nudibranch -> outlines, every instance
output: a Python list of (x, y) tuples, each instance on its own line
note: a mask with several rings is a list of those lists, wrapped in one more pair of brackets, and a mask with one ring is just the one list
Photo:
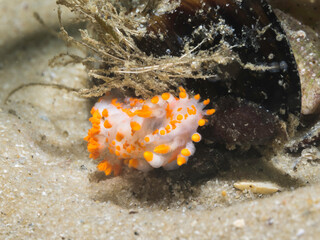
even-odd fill
[(194, 154), (195, 150), (194, 142), (200, 142), (201, 136), (197, 131), (198, 126), (204, 126), (207, 121), (204, 117), (214, 114), (215, 109), (210, 109), (204, 110), (205, 106), (209, 104), (210, 100), (200, 101), (200, 95), (198, 94), (193, 97), (189, 97), (184, 88), (180, 87), (179, 97), (176, 97), (169, 93), (164, 93), (147, 100), (126, 97), (122, 101), (107, 95), (101, 98), (94, 106), (91, 111), (92, 117), (89, 119), (92, 124), (92, 128), (88, 131), (88, 136), (84, 138), (88, 143), (87, 146), (90, 153), (90, 158), (97, 159), (104, 159), (97, 165), (98, 171), (104, 171), (106, 175), (114, 174), (118, 176), (124, 163), (128, 166), (145, 172), (155, 168), (162, 167), (167, 170), (171, 170), (187, 163), (190, 156)]

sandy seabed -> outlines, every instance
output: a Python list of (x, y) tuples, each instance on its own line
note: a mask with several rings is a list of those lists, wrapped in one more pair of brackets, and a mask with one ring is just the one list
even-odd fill
[[(186, 179), (176, 181), (172, 174), (161, 171), (147, 174), (132, 170), (127, 170), (119, 177), (105, 178), (96, 171), (96, 162), (88, 158), (86, 143), (83, 139), (90, 127), (88, 119), (92, 102), (68, 91), (46, 86), (32, 86), (23, 88), (11, 95), (7, 102), (4, 102), (10, 91), (22, 84), (34, 82), (61, 84), (76, 88), (85, 87), (87, 80), (85, 69), (80, 65), (52, 68), (48, 67), (48, 61), (57, 54), (68, 50), (64, 42), (49, 34), (32, 16), (34, 11), (38, 11), (50, 27), (57, 27), (56, 5), (54, 0), (0, 1), (0, 174), (0, 239), (320, 239), (320, 164), (304, 164), (293, 172), (293, 159), (283, 156), (269, 162), (257, 161), (249, 161), (245, 163), (234, 161), (229, 168), (204, 180), (193, 182)], [(244, 179), (259, 181), (270, 181), (279, 184), (282, 190), (272, 195), (262, 195), (236, 190), (233, 186), (234, 182)], [(65, 26), (73, 25), (69, 13), (65, 12)], [(224, 197), (222, 191), (227, 192)]]

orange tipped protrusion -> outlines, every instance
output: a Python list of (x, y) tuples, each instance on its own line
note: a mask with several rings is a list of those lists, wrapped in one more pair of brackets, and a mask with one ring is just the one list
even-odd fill
[(93, 152), (95, 153), (90, 153), (89, 158), (96, 159), (100, 157), (98, 156), (100, 156), (98, 152)]
[(126, 159), (122, 162), (127, 165), (129, 164), (129, 159)]
[(197, 133), (194, 133), (191, 138), (192, 140), (192, 141), (196, 142), (200, 142), (201, 140), (201, 135)]
[(137, 122), (134, 121), (130, 122), (130, 124), (132, 131), (139, 131), (141, 129), (141, 125)]
[(98, 110), (95, 110), (93, 114), (93, 118), (101, 119), (101, 116)]
[(149, 162), (153, 160), (153, 153), (148, 151), (146, 151), (145, 150), (144, 155), (145, 160)]
[(168, 100), (170, 97), (170, 93), (163, 93), (161, 96), (163, 100)]
[(177, 157), (177, 164), (180, 166), (186, 163), (186, 158), (180, 155)]
[(185, 148), (181, 150), (181, 154), (186, 157), (189, 157), (191, 154), (190, 150), (186, 148)]
[(105, 108), (102, 112), (102, 116), (104, 117), (108, 117), (109, 116), (107, 108), (106, 110)]
[(199, 100), (200, 98), (200, 94), (198, 94), (194, 96), (194, 98), (195, 100)]
[(90, 110), (90, 114), (93, 115), (93, 113), (98, 109), (95, 109), (94, 107)]
[(159, 102), (159, 97), (158, 96), (154, 96), (151, 100), (151, 103), (156, 104)]
[(105, 128), (111, 128), (112, 126), (108, 120), (105, 120), (104, 125)]
[(203, 101), (204, 106), (205, 105), (208, 105), (210, 103), (210, 99), (207, 99)]
[(207, 115), (211, 115), (215, 113), (216, 110), (214, 109), (208, 109), (206, 112)]
[(186, 92), (186, 91), (181, 85), (179, 88), (180, 93), (181, 92)]
[(137, 159), (130, 159), (128, 163), (129, 168), (130, 167), (137, 168), (139, 163)]
[(163, 136), (164, 135), (166, 134), (166, 131), (163, 129), (159, 131), (159, 134)]
[(150, 138), (149, 137), (145, 137), (144, 139), (146, 143), (147, 141), (147, 143), (150, 142)]
[(161, 154), (165, 154), (169, 152), (171, 148), (170, 147), (170, 146), (165, 144), (161, 144), (154, 148), (154, 152)]
[(88, 143), (87, 148), (90, 153), (89, 157), (94, 159), (98, 158), (100, 154), (99, 153), (99, 145), (98, 140), (94, 137), (90, 137), (88, 141)]
[(89, 135), (87, 136), (84, 138), (82, 138), (86, 141), (89, 141), (90, 137)]
[(179, 92), (179, 97), (182, 99), (187, 97), (186, 91), (183, 87), (179, 87), (180, 93)]
[(111, 166), (107, 160), (105, 160), (101, 161), (97, 166), (97, 169), (100, 171), (104, 171)]
[(112, 166), (109, 167), (104, 171), (106, 176), (110, 175), (112, 171)]
[(118, 142), (122, 141), (122, 140), (124, 137), (125, 136), (121, 133), (119, 132), (118, 131), (116, 135), (116, 139)]
[(198, 122), (199, 127), (200, 126), (204, 126), (206, 122), (205, 119), (200, 119)]
[(180, 92), (179, 95), (180, 99), (183, 99), (187, 97), (187, 96), (186, 92)]
[(87, 147), (88, 151), (92, 153), (93, 152), (97, 150), (98, 150), (99, 144), (91, 143), (89, 143)]

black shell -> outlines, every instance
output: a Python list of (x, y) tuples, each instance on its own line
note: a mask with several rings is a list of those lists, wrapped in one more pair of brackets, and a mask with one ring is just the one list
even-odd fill
[[(228, 119), (229, 111), (222, 112), (223, 106), (219, 107), (220, 97), (231, 99), (235, 102), (240, 99), (241, 103), (234, 104), (232, 109), (236, 110), (238, 105), (244, 111), (249, 108), (243, 106), (247, 104), (258, 109), (254, 114), (251, 108), (247, 115), (258, 115), (254, 119), (262, 119), (257, 124), (257, 129), (251, 126), (238, 138), (234, 138), (233, 142), (246, 141), (245, 135), (252, 135), (246, 140), (255, 143), (254, 134), (261, 129), (257, 136), (262, 135), (265, 127), (269, 127), (271, 122), (276, 121), (275, 114), (285, 121), (290, 113), (299, 116), (301, 103), (301, 96), (300, 81), (295, 60), (284, 32), (270, 6), (263, 0), (181, 0), (180, 4), (175, 10), (159, 15), (151, 16), (148, 27), (150, 33), (161, 33), (163, 38), (146, 37), (142, 39), (137, 39), (138, 46), (148, 54), (159, 56), (170, 54), (177, 56), (182, 55), (184, 43), (192, 38), (195, 46), (203, 39), (200, 34), (196, 35), (192, 34), (195, 28), (201, 25), (205, 28), (211, 25), (218, 26), (223, 23), (229, 33), (219, 31), (213, 36), (213, 40), (203, 45), (201, 50), (212, 47), (224, 41), (231, 46), (233, 51), (239, 55), (242, 63), (251, 63), (255, 65), (273, 67), (269, 70), (253, 70), (246, 68), (235, 62), (231, 64), (218, 66), (211, 70), (217, 77), (204, 80), (187, 79), (187, 87), (216, 102), (217, 111), (216, 120), (213, 135), (221, 128), (221, 124), (217, 127), (217, 122), (225, 122), (224, 128), (233, 128), (237, 121), (236, 119)], [(220, 141), (231, 143), (228, 137)], [(272, 133), (267, 139), (272, 138), (275, 131), (271, 131)], [(226, 134), (222, 131), (221, 135)]]

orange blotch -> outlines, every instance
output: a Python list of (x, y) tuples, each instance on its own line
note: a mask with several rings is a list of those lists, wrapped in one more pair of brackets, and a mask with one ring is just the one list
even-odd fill
[(127, 114), (130, 118), (136, 115), (136, 114), (129, 109), (123, 108), (121, 108), (122, 111)]
[(188, 108), (187, 107), (187, 111), (189, 115), (193, 115), (194, 111), (192, 109)]
[(166, 111), (166, 118), (169, 119), (167, 118), (172, 118), (173, 114), (172, 115), (173, 110), (170, 108), (169, 104), (167, 104)]
[(110, 147), (108, 149), (110, 153), (110, 154), (114, 154), (114, 150)]
[(102, 116), (104, 117), (108, 117), (109, 116), (107, 108), (106, 110), (105, 108), (102, 112)]
[(105, 119), (104, 126), (106, 128), (111, 128), (112, 126), (107, 119), (106, 121)]
[(170, 147), (170, 146), (165, 144), (161, 144), (154, 148), (154, 152), (161, 154), (165, 154), (169, 152), (171, 148)]
[(126, 148), (126, 151), (129, 153), (133, 152), (132, 151), (132, 147), (130, 146)]
[(130, 124), (132, 131), (139, 131), (141, 129), (141, 125), (137, 122), (134, 121), (130, 122)]
[(125, 136), (121, 133), (119, 132), (118, 131), (116, 135), (116, 139), (118, 142), (122, 141), (122, 140), (124, 137)]
[(180, 114), (177, 115), (177, 120), (181, 121), (183, 118), (184, 117)]
[(152, 112), (151, 108), (147, 105), (143, 105), (141, 110), (136, 110), (135, 113), (136, 114), (140, 117), (146, 118), (150, 118), (152, 114)]

